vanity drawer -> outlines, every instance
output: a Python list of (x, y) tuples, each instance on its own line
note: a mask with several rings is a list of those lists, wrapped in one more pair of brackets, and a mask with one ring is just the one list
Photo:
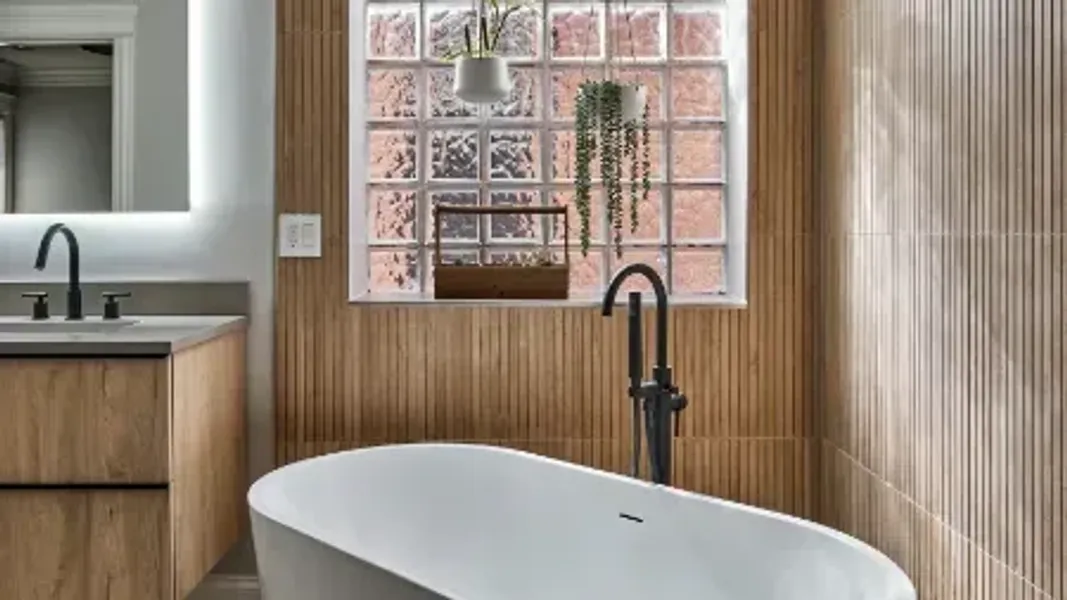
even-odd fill
[(162, 600), (171, 598), (171, 573), (168, 525), (168, 498), (166, 490), (0, 490), (0, 598), (26, 600)]
[(168, 441), (169, 361), (165, 359), (21, 359), (0, 359), (0, 488), (5, 484), (160, 484), (168, 481)]

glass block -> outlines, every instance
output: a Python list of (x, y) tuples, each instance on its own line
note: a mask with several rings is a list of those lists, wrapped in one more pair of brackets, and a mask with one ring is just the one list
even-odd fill
[[(442, 240), (474, 242), (478, 240), (478, 215), (468, 214), (445, 214), (441, 217), (441, 230)], [(478, 202), (478, 191), (464, 191), (462, 192), (437, 192), (430, 195), (431, 207), (443, 204), (465, 206), (476, 206)], [(426, 239), (432, 242), (435, 238), (433, 210), (428, 218)]]
[[(650, 130), (649, 137), (650, 146), (648, 156), (650, 164), (649, 173), (652, 180), (662, 179), (664, 176), (664, 135), (662, 131), (658, 130)], [(639, 129), (638, 134), (638, 160), (643, 162), (643, 134)], [(623, 178), (628, 181), (631, 179), (632, 165), (630, 162), (631, 158), (626, 158), (626, 163), (623, 174)]]
[(576, 101), (579, 88), (582, 82), (596, 77), (599, 71), (594, 69), (568, 68), (552, 69), (552, 116), (557, 119), (574, 119), (576, 112)]
[(556, 58), (574, 58), (597, 59), (603, 56), (601, 45), (602, 33), (602, 9), (595, 5), (558, 5), (550, 9), (552, 56)]
[(720, 239), (723, 235), (723, 188), (702, 188), (700, 189), (675, 189), (672, 193), (672, 233), (674, 240), (699, 240)]
[[(538, 8), (528, 6), (518, 10), (510, 15), (502, 31), (496, 46), (496, 54), (511, 58), (540, 58), (542, 25)], [(505, 2), (500, 2), (502, 12), (505, 7)]]
[(431, 178), (436, 179), (478, 179), (478, 136), (476, 131), (470, 130), (435, 130), (430, 132), (431, 160)]
[(724, 279), (724, 255), (720, 248), (712, 249), (678, 249), (674, 252), (672, 264), (673, 287), (671, 292), (683, 294), (699, 294), (718, 293), (723, 289)]
[(415, 71), (406, 69), (381, 69), (369, 68), (367, 74), (367, 115), (369, 119), (412, 118), (417, 117), (417, 100), (416, 77)]
[[(552, 132), (553, 143), (552, 150), (552, 176), (554, 180), (563, 181), (573, 180), (575, 176), (576, 156), (576, 135), (574, 131), (563, 130)], [(590, 163), (591, 177), (595, 180), (600, 179), (599, 158)]]
[(379, 4), (372, 4), (368, 10), (368, 56), (373, 59), (417, 58), (417, 28), (418, 6)]
[(368, 175), (371, 180), (414, 180), (417, 176), (417, 138), (414, 131), (392, 130), (375, 130), (369, 132)]
[[(580, 238), (580, 222), (574, 202), (575, 192), (571, 189), (553, 191), (550, 200), (551, 204), (557, 206), (564, 206), (568, 208), (567, 223), (570, 241), (576, 248)], [(590, 240), (592, 244), (604, 243), (605, 221), (605, 215), (602, 189), (594, 188), (591, 193), (590, 212)], [(553, 220), (552, 242), (562, 243), (564, 239), (564, 224), (562, 219)]]
[(644, 85), (647, 89), (647, 101), (649, 109), (649, 115), (652, 121), (662, 120), (664, 116), (663, 87), (663, 76), (661, 72), (653, 70), (624, 68), (619, 70), (619, 78), (622, 82)]
[[(493, 240), (527, 240), (538, 241), (542, 239), (542, 215), (522, 214), (512, 215), (489, 215), (490, 235)], [(510, 191), (491, 193), (490, 202), (492, 206), (541, 206), (540, 194), (535, 191)]]
[(476, 13), (469, 4), (465, 5), (461, 4), (428, 4), (426, 8), (426, 15), (427, 23), (426, 27), (428, 44), (427, 57), (440, 59), (446, 57), (449, 53), (461, 51), (464, 47), (464, 27), (470, 24), (472, 37), (477, 34), (475, 25), (476, 19)]
[(611, 30), (608, 38), (611, 42), (611, 54), (618, 60), (624, 63), (629, 58), (663, 58), (664, 20), (662, 10), (657, 7), (638, 7), (630, 6), (625, 11), (620, 7), (613, 11), (612, 17)]
[[(574, 179), (576, 171), (576, 132), (564, 130), (553, 132), (552, 163), (552, 176), (555, 181), (569, 181)], [(651, 130), (649, 134), (650, 146), (648, 159), (650, 163), (649, 173), (652, 180), (663, 179), (663, 133), (658, 130)], [(590, 164), (591, 178), (599, 181), (601, 174), (599, 153)], [(631, 154), (626, 154), (624, 159), (623, 178), (628, 181), (631, 177), (632, 167)], [(638, 162), (639, 172), (644, 159), (641, 132), (638, 131)]]
[(491, 179), (535, 179), (539, 177), (540, 169), (540, 133), (532, 131), (491, 131), (490, 136), (490, 144), (491, 148), (490, 163)]
[(717, 67), (703, 67), (701, 68), (677, 68), (671, 71), (672, 99), (672, 109), (675, 117), (710, 118), (724, 116), (724, 71)]
[(722, 13), (718, 10), (710, 8), (694, 6), (685, 8), (675, 7), (672, 14), (673, 36), (671, 47), (672, 56), (680, 58), (706, 58), (717, 57), (722, 54), (723, 30), (723, 22)]
[(417, 268), (417, 255), (414, 251), (391, 250), (371, 250), (370, 257), (370, 288), (372, 292), (383, 293), (410, 292), (417, 292), (419, 287)]
[[(634, 248), (624, 248), (622, 258), (619, 259), (613, 246), (609, 252), (611, 272), (614, 273), (624, 266), (635, 263), (644, 263), (654, 268), (666, 284), (665, 266), (666, 262), (662, 251), (656, 249)], [(644, 277), (630, 277), (621, 285), (618, 297), (624, 300), (629, 291), (639, 291), (643, 293), (652, 293), (652, 286)]]
[(512, 91), (507, 99), (501, 102), (491, 105), (491, 115), (500, 118), (519, 118), (530, 119), (540, 117), (540, 100), (541, 94), (540, 75), (537, 71), (530, 69), (510, 69), (510, 75), (513, 85)]
[(368, 220), (372, 228), (372, 239), (377, 240), (414, 240), (414, 226), (416, 219), (416, 192), (404, 190), (390, 190), (372, 189), (368, 195)]
[[(569, 276), (569, 294), (570, 298), (589, 297), (595, 297), (601, 295), (604, 289), (603, 260), (604, 247), (595, 247), (590, 249), (588, 256), (583, 256), (577, 248), (572, 249), (570, 253)], [(558, 249), (554, 254), (554, 259), (558, 262), (563, 263), (563, 254), (562, 249)]]
[(643, 200), (640, 188), (638, 190), (638, 226), (635, 233), (630, 233), (630, 212), (631, 200), (629, 186), (625, 186), (623, 201), (623, 237), (624, 243), (635, 242), (647, 242), (656, 243), (660, 241), (662, 237), (661, 229), (662, 197), (660, 190), (656, 189), (651, 190), (647, 200)]
[(722, 130), (709, 128), (698, 130), (676, 131), (672, 133), (673, 175), (675, 180), (682, 180), (686, 179), (699, 180), (705, 179), (718, 180), (722, 178), (723, 172), (723, 163)]
[(453, 92), (454, 72), (452, 67), (429, 70), (429, 96), (428, 100), (430, 104), (429, 115), (434, 118), (468, 118), (477, 117), (477, 105), (467, 103), (459, 99)]

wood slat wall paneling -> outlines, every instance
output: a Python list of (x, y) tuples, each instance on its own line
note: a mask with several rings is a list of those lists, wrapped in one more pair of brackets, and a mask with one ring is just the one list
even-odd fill
[(824, 0), (817, 18), (820, 25), (818, 106), (819, 247), (816, 283), (820, 298), (818, 378), (822, 425), (821, 518), (881, 548), (910, 571), (925, 599), (1067, 598), (1067, 564), (1064, 560), (1065, 353), (1064, 216), (1065, 124), (1067, 9), (1059, 0)]
[[(593, 309), (412, 306), (350, 306), (347, 301), (348, 245), (348, 215), (348, 106), (363, 100), (347, 98), (348, 3), (343, 0), (277, 0), (277, 212), (321, 212), (324, 230), (323, 257), (315, 260), (279, 260), (276, 281), (276, 458), (280, 464), (329, 451), (375, 444), (424, 440), (474, 441), (511, 446), (617, 471), (627, 471), (630, 440), (629, 405), (626, 397), (625, 318), (604, 319)], [(681, 486), (803, 515), (813, 515), (816, 490), (811, 486), (819, 452), (814, 440), (812, 340), (812, 257), (814, 128), (810, 120), (813, 112), (812, 0), (752, 0), (751, 19), (750, 294), (749, 309), (679, 308), (671, 317), (671, 354), (678, 381), (691, 400), (676, 448), (678, 477)]]

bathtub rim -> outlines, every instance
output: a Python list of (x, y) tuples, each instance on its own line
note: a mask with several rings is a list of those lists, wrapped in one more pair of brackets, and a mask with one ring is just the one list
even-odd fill
[[(307, 537), (336, 551), (430, 591), (455, 600), (464, 600), (465, 597), (445, 588), (433, 587), (406, 572), (385, 566), (376, 561), (342, 548), (332, 540), (310, 532), (279, 517), (276, 511), (263, 510), (265, 490), (271, 480), (282, 478), (285, 472), (311, 463), (338, 460), (343, 456), (403, 449), (464, 449), (486, 451), (510, 455), (577, 470), (598, 477), (606, 477), (629, 484), (652, 488), (655, 493), (678, 495), (703, 502), (719, 503), (727, 508), (749, 512), (767, 518), (782, 521), (794, 526), (806, 528), (827, 536), (872, 559), (881, 567), (895, 574), (906, 583), (914, 598), (918, 597), (912, 580), (900, 566), (878, 549), (851, 535), (808, 519), (730, 500), (664, 485), (549, 457), (522, 450), (479, 443), (443, 442), (410, 442), (387, 444), (337, 451), (303, 459), (274, 469), (258, 478), (250, 487), (246, 497), (250, 511), (270, 521), (272, 525), (284, 527), (300, 535)], [(253, 529), (253, 547), (255, 542)]]

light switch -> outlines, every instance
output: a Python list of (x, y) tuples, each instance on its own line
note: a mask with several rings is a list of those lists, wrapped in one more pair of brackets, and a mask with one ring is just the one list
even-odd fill
[(279, 218), (279, 256), (284, 257), (313, 258), (321, 257), (321, 214), (281, 214)]

